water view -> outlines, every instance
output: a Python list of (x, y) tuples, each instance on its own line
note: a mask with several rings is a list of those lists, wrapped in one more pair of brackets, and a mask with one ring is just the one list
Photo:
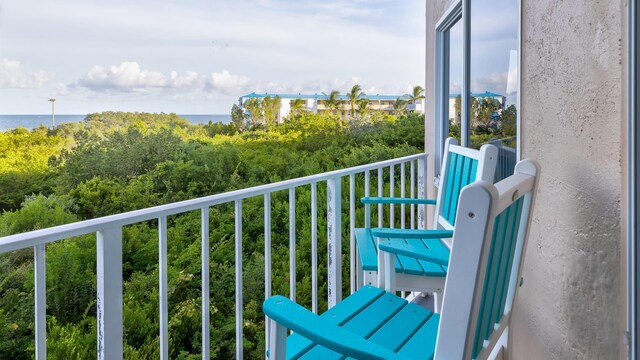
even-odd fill
[[(31, 130), (40, 126), (45, 126), (50, 127), (52, 123), (52, 118), (51, 114), (43, 115), (26, 115), (0, 115), (0, 131), (4, 131), (20, 127), (26, 128)], [(216, 123), (229, 123), (231, 120), (231, 116), (224, 114), (179, 114), (178, 116), (187, 120), (192, 124), (208, 124), (209, 122)], [(84, 114), (62, 114), (60, 115), (55, 115), (55, 124), (80, 122), (84, 120), (86, 115)]]

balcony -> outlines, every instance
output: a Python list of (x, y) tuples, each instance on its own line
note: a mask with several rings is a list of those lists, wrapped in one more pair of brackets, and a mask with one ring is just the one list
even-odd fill
[[(170, 359), (170, 301), (176, 289), (170, 289), (167, 248), (175, 238), (168, 235), (180, 233), (171, 228), (181, 224), (176, 220), (188, 216), (199, 216), (199, 229), (191, 229), (200, 240), (200, 259), (191, 259), (201, 264), (199, 274), (182, 274), (178, 276), (199, 280), (201, 298), (189, 300), (201, 302), (200, 312), (201, 328), (193, 331), (192, 338), (200, 334), (202, 358), (211, 358), (211, 346), (226, 339), (211, 336), (212, 318), (223, 313), (235, 314), (235, 358), (244, 358), (246, 350), (259, 351), (267, 343), (257, 339), (245, 343), (245, 332), (257, 333), (260, 338), (270, 336), (262, 321), (257, 331), (247, 329), (244, 318), (252, 299), (261, 303), (263, 299), (253, 299), (247, 291), (255, 292), (257, 284), (264, 284), (264, 297), (288, 291), (289, 298), (300, 302), (316, 313), (334, 305), (342, 299), (343, 293), (355, 291), (362, 278), (356, 267), (357, 260), (353, 228), (362, 225), (364, 209), (358, 200), (362, 196), (377, 195), (424, 198), (427, 154), (417, 154), (385, 161), (159, 206), (0, 238), (0, 255), (33, 247), (35, 359), (46, 359), (47, 353), (46, 244), (62, 241), (71, 242), (95, 235), (96, 253), (96, 286), (97, 354), (100, 359), (122, 358), (123, 352), (123, 333), (128, 331), (123, 320), (123, 291), (127, 281), (123, 267), (123, 242), (128, 228), (142, 223), (152, 224), (157, 230), (158, 273), (157, 300), (158, 306), (158, 352), (161, 359)], [(225, 215), (233, 217), (233, 258), (223, 259), (235, 267), (234, 280), (215, 282), (234, 287), (235, 298), (233, 308), (220, 308), (221, 304), (212, 303), (211, 294), (222, 290), (211, 286), (211, 268), (224, 265), (211, 260), (212, 233), (220, 234), (215, 227)], [(372, 221), (380, 226), (420, 228), (426, 219), (424, 206), (379, 206), (376, 214), (372, 214)], [(264, 271), (245, 273), (244, 261), (248, 254), (242, 250), (263, 241)], [(289, 258), (289, 271), (272, 268), (274, 256)], [(262, 239), (247, 238), (242, 226), (259, 227)], [(288, 199), (288, 209), (272, 207), (274, 197)], [(310, 222), (310, 233), (301, 233), (295, 225)], [(302, 258), (309, 260), (310, 268), (297, 266)], [(285, 222), (285, 227), (272, 227)]]

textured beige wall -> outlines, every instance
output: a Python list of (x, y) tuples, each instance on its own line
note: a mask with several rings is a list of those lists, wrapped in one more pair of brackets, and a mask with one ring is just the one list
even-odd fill
[[(524, 270), (524, 282), (514, 306), (509, 349), (510, 359), (608, 359), (625, 358), (626, 349), (621, 342), (625, 324), (624, 291), (624, 242), (621, 215), (625, 167), (623, 154), (626, 147), (625, 136), (623, 47), (623, 20), (626, 2), (622, 0), (522, 0), (522, 53), (521, 114), (523, 121), (521, 129), (522, 156), (540, 161), (542, 169), (539, 192), (530, 235)], [(433, 153), (434, 125), (434, 78), (435, 24), (452, 2), (448, 0), (427, 0), (426, 35), (426, 110), (425, 145), (427, 153)], [(435, 196), (435, 190), (429, 182), (429, 197)]]
[(622, 335), (620, 296), (623, 285), (620, 275), (621, 249), (624, 245), (621, 233), (621, 189), (623, 180), (622, 147), (622, 99), (624, 95), (622, 84), (622, 3), (618, 0), (523, 0), (521, 115), (523, 120), (521, 138), (523, 157), (537, 159), (541, 164), (542, 172), (524, 269), (524, 284), (520, 291), (513, 313), (510, 350), (512, 359), (614, 359), (624, 353), (619, 341)]

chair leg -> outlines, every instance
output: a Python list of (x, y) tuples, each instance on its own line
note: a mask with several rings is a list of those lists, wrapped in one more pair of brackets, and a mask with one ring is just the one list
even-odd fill
[[(377, 287), (378, 287), (382, 289), (386, 289), (385, 280), (386, 265), (385, 254), (387, 254), (383, 252), (378, 249), (378, 258)], [(381, 240), (380, 238), (376, 238), (376, 242), (378, 245)]]
[(366, 282), (363, 269), (362, 270), (362, 265), (359, 256), (357, 256), (356, 265), (356, 279), (357, 277), (356, 286), (356, 290), (357, 290), (361, 289), (365, 284), (366, 286)]
[(395, 283), (396, 285), (395, 263), (392, 263), (392, 261), (395, 262), (395, 255), (388, 253), (379, 251), (384, 254), (384, 262), (383, 262), (385, 266), (384, 271), (384, 290), (391, 293), (395, 293), (396, 288)]
[(287, 328), (274, 321), (269, 318), (270, 325), (270, 329), (269, 350), (266, 355), (269, 360), (284, 360), (286, 357), (286, 346)]
[(435, 291), (434, 293), (433, 291), (434, 305), (434, 312), (439, 314), (441, 312), (442, 300), (442, 295), (440, 291)]

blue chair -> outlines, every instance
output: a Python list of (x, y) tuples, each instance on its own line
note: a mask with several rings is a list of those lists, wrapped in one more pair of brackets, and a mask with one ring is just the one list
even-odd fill
[[(511, 308), (521, 282), (521, 272), (540, 166), (535, 161), (525, 160), (517, 164), (514, 175), (494, 185), (484, 181), (476, 182), (464, 188), (461, 192), (450, 260), (438, 253), (420, 252), (420, 258), (435, 263), (449, 262), (449, 272), (445, 286), (442, 313), (437, 314), (395, 295), (373, 286), (365, 286), (323, 314), (318, 316), (283, 296), (274, 296), (264, 301), (263, 308), (271, 323), (271, 336), (268, 353), (269, 359), (342, 359), (346, 356), (359, 359), (472, 359), (493, 358), (507, 347)], [(380, 245), (380, 249), (400, 256), (405, 250), (397, 247), (397, 241), (384, 240)], [(295, 332), (287, 338), (287, 329)]]
[[(463, 187), (477, 180), (493, 182), (499, 150), (493, 145), (484, 145), (478, 150), (458, 146), (456, 139), (448, 138), (445, 143), (444, 153), (437, 200), (424, 199), (371, 197), (366, 197), (361, 200), (365, 205), (366, 227), (354, 229), (358, 253), (359, 264), (358, 268), (359, 284), (384, 287), (381, 274), (384, 270), (384, 265), (379, 273), (378, 265), (382, 263), (382, 258), (376, 245), (380, 238), (393, 238), (402, 243), (411, 243), (426, 250), (443, 252), (448, 255), (450, 247), (450, 239), (453, 233), (458, 205), (458, 197)], [(420, 204), (435, 205), (435, 229), (410, 229), (368, 228), (369, 222), (370, 206), (376, 204)], [(447, 272), (447, 264), (439, 264), (422, 260), (408, 254), (396, 256), (395, 268), (396, 278), (396, 290), (441, 293)], [(435, 296), (437, 306), (439, 296)]]

